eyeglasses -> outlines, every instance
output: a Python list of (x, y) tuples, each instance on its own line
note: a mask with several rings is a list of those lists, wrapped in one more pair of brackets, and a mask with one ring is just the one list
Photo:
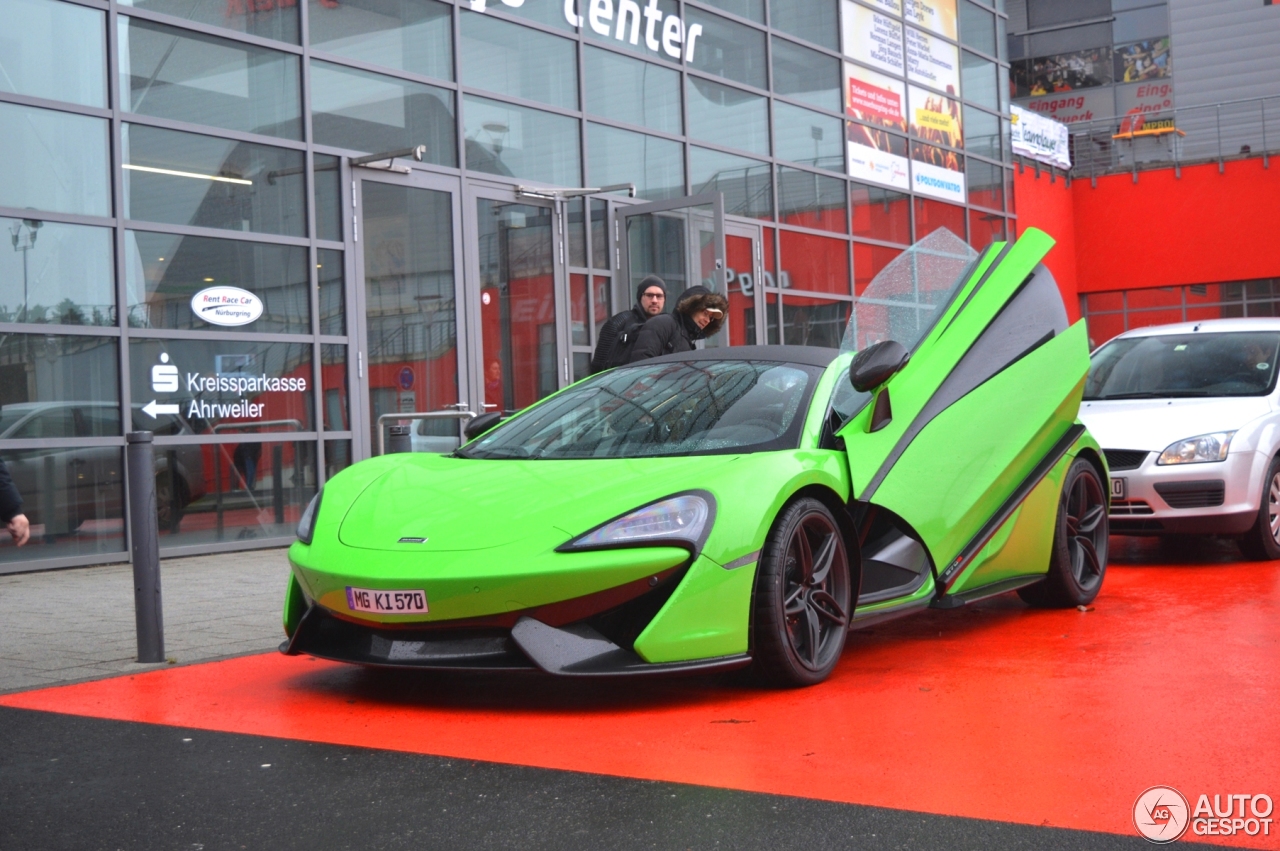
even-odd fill
[(658, 299), (660, 300), (665, 299), (665, 293), (660, 292), (654, 293), (647, 292), (643, 294), (644, 298)]

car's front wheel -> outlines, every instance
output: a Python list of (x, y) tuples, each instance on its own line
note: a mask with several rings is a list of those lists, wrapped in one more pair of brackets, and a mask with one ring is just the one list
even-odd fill
[(1258, 515), (1254, 525), (1239, 541), (1240, 547), (1246, 558), (1255, 561), (1263, 561), (1280, 559), (1280, 456), (1272, 460), (1263, 484), (1263, 490)]
[(1071, 465), (1065, 478), (1060, 498), (1048, 574), (1043, 581), (1017, 590), (1020, 597), (1032, 606), (1062, 608), (1086, 604), (1093, 601), (1100, 590), (1107, 566), (1109, 525), (1106, 496), (1101, 476), (1089, 461), (1078, 457)]
[(831, 512), (818, 500), (804, 497), (788, 505), (777, 518), (764, 547), (757, 572), (753, 624), (755, 666), (760, 677), (770, 684), (791, 687), (813, 685), (827, 678), (840, 659), (849, 625), (852, 595), (847, 552), (841, 532)]

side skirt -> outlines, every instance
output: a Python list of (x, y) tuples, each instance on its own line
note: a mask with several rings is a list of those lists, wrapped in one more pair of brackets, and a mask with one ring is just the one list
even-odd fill
[(850, 632), (885, 623), (929, 607), (931, 603), (931, 598), (925, 597), (920, 599), (907, 602), (889, 609), (880, 610), (860, 616), (856, 614), (850, 623), (849, 628)]
[(958, 594), (942, 596), (932, 600), (929, 607), (941, 609), (958, 608), (977, 601), (998, 595), (1040, 582), (1046, 577), (1043, 573), (1026, 576), (1013, 577)]

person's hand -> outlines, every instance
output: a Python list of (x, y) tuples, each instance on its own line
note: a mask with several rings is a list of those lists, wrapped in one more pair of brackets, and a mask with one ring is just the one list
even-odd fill
[(7, 528), (11, 535), (16, 546), (22, 546), (29, 540), (30, 534), (30, 527), (28, 519), (24, 514), (17, 514), (7, 523)]

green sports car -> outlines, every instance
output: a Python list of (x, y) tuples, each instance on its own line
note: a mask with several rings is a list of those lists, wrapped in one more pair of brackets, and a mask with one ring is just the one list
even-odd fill
[(805, 686), (827, 678), (839, 659), (849, 630), (931, 607), (949, 608), (1015, 589), (1031, 605), (1076, 606), (1096, 597), (1107, 566), (1107, 473), (1103, 453), (1076, 417), (1090, 360), (1083, 322), (1070, 326), (1056, 283), (1040, 261), (1054, 242), (1036, 229), (978, 254), (946, 230), (934, 232), (889, 264), (856, 300), (842, 349), (776, 346), (700, 350), (636, 363), (584, 379), (494, 426), (496, 414), (472, 420), (468, 443), (452, 454), (395, 454), (362, 461), (334, 477), (306, 510), (289, 553), (292, 571), (284, 606), (285, 652), (371, 665), (434, 669), (539, 670), (558, 675), (631, 675), (755, 666), (764, 681)]

